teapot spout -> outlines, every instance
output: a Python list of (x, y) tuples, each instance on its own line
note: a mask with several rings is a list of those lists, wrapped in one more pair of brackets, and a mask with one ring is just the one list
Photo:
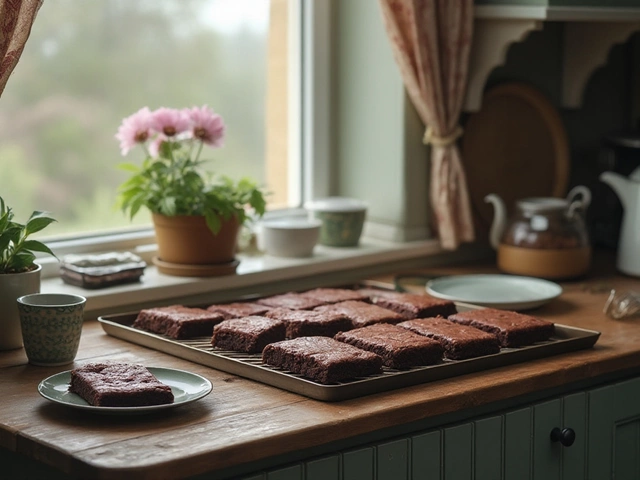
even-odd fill
[(618, 196), (623, 207), (626, 208), (632, 204), (633, 200), (634, 189), (632, 187), (630, 180), (623, 176), (614, 172), (606, 171), (601, 174), (599, 178), (602, 182), (610, 186)]
[(493, 204), (494, 210), (494, 218), (490, 229), (489, 236), (490, 243), (493, 248), (497, 250), (506, 226), (506, 208), (504, 203), (498, 195), (494, 194), (489, 194), (485, 196), (485, 202)]

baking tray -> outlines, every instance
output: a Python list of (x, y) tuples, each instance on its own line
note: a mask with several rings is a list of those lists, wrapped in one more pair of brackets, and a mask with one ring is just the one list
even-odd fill
[[(417, 367), (406, 370), (395, 370), (383, 366), (383, 373), (336, 384), (324, 385), (287, 371), (262, 364), (260, 354), (247, 354), (213, 348), (208, 337), (185, 340), (176, 340), (168, 337), (139, 330), (132, 327), (138, 312), (98, 317), (106, 334), (184, 359), (315, 399), (328, 402), (339, 401), (423, 383), (508, 365), (592, 347), (600, 337), (600, 332), (555, 324), (555, 334), (550, 340), (519, 348), (502, 348), (500, 353), (464, 360), (445, 360), (437, 365)], [(458, 305), (458, 311), (469, 309)]]

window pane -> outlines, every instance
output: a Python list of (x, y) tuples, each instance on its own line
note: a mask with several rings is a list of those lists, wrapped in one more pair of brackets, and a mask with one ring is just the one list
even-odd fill
[[(265, 185), (279, 204), (287, 204), (286, 183), (270, 185), (269, 178), (287, 178), (287, 162), (272, 160), (286, 154), (287, 117), (268, 113), (275, 103), (286, 102), (286, 0), (102, 0), (96, 1), (58, 0), (43, 3), (23, 54), (0, 100), (0, 193), (21, 222), (34, 210), (49, 210), (59, 221), (42, 233), (53, 235), (85, 233), (149, 223), (149, 216), (144, 211), (132, 222), (114, 207), (117, 186), (128, 176), (116, 166), (123, 161), (141, 162), (144, 153), (134, 150), (123, 159), (114, 136), (122, 119), (144, 106), (154, 109), (162, 106), (178, 108), (207, 104), (224, 118), (227, 128), (224, 148), (206, 151), (207, 170), (237, 178), (247, 175)], [(278, 90), (268, 85), (277, 85), (284, 97), (276, 102), (267, 100)], [(273, 142), (285, 142), (281, 148), (270, 146)], [(276, 107), (287, 112), (286, 104)]]

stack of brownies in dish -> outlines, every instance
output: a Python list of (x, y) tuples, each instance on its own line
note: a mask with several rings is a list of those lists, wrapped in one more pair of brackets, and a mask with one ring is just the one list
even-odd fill
[(453, 302), (434, 298), (424, 294), (403, 293), (378, 289), (317, 288), (312, 290), (274, 295), (252, 301), (210, 305), (206, 308), (192, 308), (179, 305), (141, 310), (132, 327), (180, 340), (200, 336), (211, 337), (212, 351), (230, 351), (261, 355), (263, 364), (297, 374), (322, 384), (336, 383), (381, 373), (383, 368), (400, 370), (437, 364), (443, 361), (460, 360), (499, 353), (502, 348), (520, 347), (547, 340), (554, 334), (554, 324), (525, 314), (488, 308), (458, 312)]

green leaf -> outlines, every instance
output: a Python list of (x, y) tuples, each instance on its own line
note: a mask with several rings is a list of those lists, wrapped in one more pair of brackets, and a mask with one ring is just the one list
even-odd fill
[(117, 165), (117, 168), (121, 170), (128, 171), (133, 173), (137, 173), (141, 171), (141, 169), (138, 165), (128, 162), (124, 162)]
[(205, 214), (206, 223), (208, 227), (212, 232), (212, 233), (216, 234), (220, 231), (221, 227), (221, 223), (220, 216), (208, 210)]
[(57, 257), (49, 247), (43, 243), (39, 241), (35, 240), (27, 240), (22, 243), (21, 248), (22, 246), (21, 253), (25, 249), (27, 250), (46, 253), (51, 255), (57, 258)]
[(28, 251), (23, 251), (18, 253), (13, 257), (11, 262), (7, 266), (7, 270), (10, 272), (20, 272), (28, 270), (33, 264), (35, 260), (35, 255)]
[(45, 228), (52, 223), (57, 221), (47, 212), (34, 211), (26, 224), (26, 235), (30, 235), (39, 231)]
[(56, 220), (46, 212), (34, 211), (29, 218), (25, 226), (13, 220), (12, 209), (5, 204), (4, 200), (0, 197), (0, 273), (7, 273), (22, 272), (33, 268), (35, 257), (34, 251), (38, 251), (55, 256), (47, 246), (38, 241), (28, 240), (28, 236), (43, 229)]

